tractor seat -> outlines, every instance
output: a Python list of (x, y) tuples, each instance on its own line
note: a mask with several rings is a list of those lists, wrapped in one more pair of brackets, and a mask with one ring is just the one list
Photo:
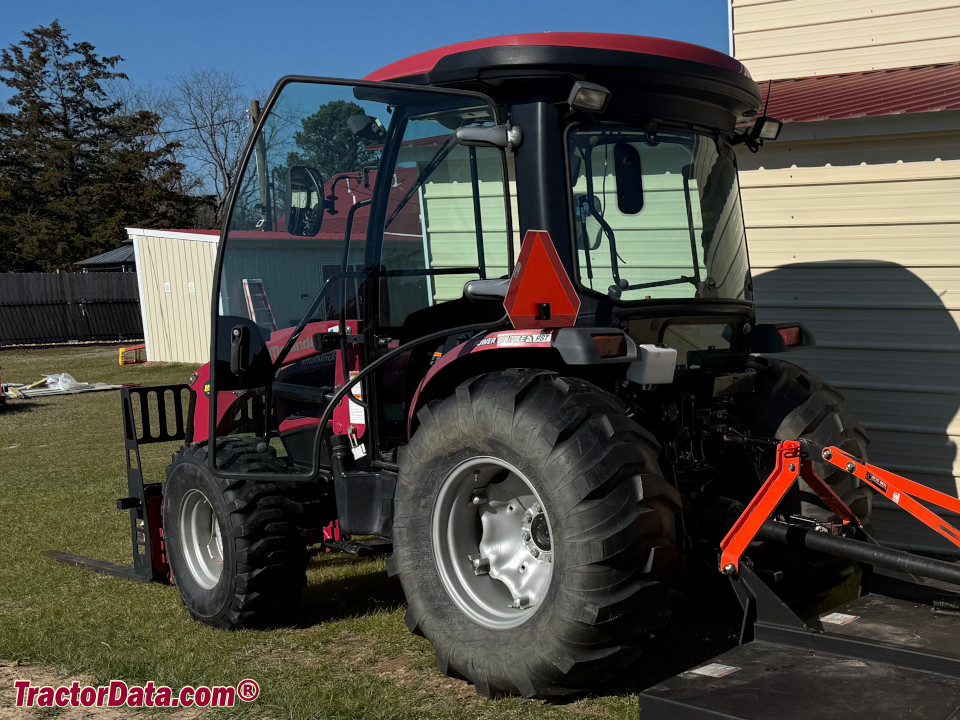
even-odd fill
[(423, 308), (407, 315), (402, 325), (399, 339), (401, 344), (440, 330), (476, 323), (493, 321), (504, 314), (503, 302), (510, 279), (502, 280), (470, 280), (465, 285), (462, 297)]

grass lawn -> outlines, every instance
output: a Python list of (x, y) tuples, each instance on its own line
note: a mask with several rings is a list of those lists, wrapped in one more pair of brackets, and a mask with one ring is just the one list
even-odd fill
[[(708, 657), (730, 638), (715, 620), (715, 599), (700, 598), (693, 612), (681, 612), (675, 628), (652, 639), (645, 659), (595, 696), (560, 705), (512, 698), (492, 701), (479, 698), (469, 684), (443, 677), (435, 668), (432, 649), (426, 641), (409, 633), (403, 622), (403, 598), (398, 584), (386, 577), (383, 561), (332, 554), (316, 556), (309, 567), (305, 614), (299, 627), (266, 632), (214, 630), (192, 621), (173, 587), (125, 581), (62, 565), (41, 554), (44, 549), (59, 549), (115, 562), (130, 563), (129, 516), (115, 510), (115, 500), (127, 494), (118, 391), (8, 402), (0, 411), (0, 659), (17, 660), (46, 667), (63, 676), (85, 673), (101, 684), (116, 678), (139, 684), (151, 681), (177, 688), (186, 685), (233, 685), (245, 678), (254, 678), (263, 690), (257, 702), (219, 712), (231, 716), (286, 718), (559, 718), (572, 717), (637, 718), (635, 691)], [(14, 349), (0, 352), (3, 381), (28, 383), (55, 372), (70, 372), (78, 381), (152, 384), (183, 383), (195, 367), (182, 365), (117, 365), (117, 346), (86, 346), (48, 349)], [(159, 480), (172, 449), (154, 445), (144, 459), (145, 476)], [(722, 602), (734, 602), (730, 592)]]

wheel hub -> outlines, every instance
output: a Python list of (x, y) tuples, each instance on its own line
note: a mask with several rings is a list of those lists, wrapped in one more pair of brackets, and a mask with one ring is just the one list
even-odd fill
[(212, 589), (219, 581), (223, 568), (223, 543), (221, 531), (212, 506), (201, 490), (191, 489), (184, 495), (180, 508), (180, 541), (188, 569), (193, 579), (205, 589)]
[(513, 466), (496, 458), (484, 457), (466, 461), (452, 471), (441, 486), (434, 509), (433, 520), (434, 551), (441, 580), (449, 594), (465, 613), (480, 624), (495, 628), (515, 627), (525, 622), (542, 602), (548, 590), (553, 571), (553, 557), (549, 520), (537, 492), (527, 478)]

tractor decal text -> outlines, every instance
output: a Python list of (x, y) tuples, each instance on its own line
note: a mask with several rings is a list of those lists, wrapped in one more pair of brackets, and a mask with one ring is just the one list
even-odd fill
[(501, 346), (511, 346), (535, 344), (549, 345), (552, 341), (552, 335), (549, 333), (515, 333), (487, 337), (481, 340), (477, 343), (476, 347), (486, 347), (494, 345)]

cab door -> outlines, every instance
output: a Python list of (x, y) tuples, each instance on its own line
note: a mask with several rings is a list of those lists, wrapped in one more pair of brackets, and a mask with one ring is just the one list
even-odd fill
[(222, 233), (218, 254), (212, 345), (210, 437), (215, 440), (214, 465), (220, 472), (311, 476), (328, 465), (319, 432), (325, 413), (329, 430), (350, 435), (361, 463), (372, 460), (372, 426), (403, 414), (403, 394), (392, 398), (383, 383), (364, 382), (336, 408), (326, 413), (332, 394), (372, 359), (404, 339), (404, 326), (412, 315), (457, 300), (467, 279), (506, 274), (509, 258), (505, 203), (507, 183), (500, 149), (462, 147), (455, 138), (457, 128), (495, 124), (496, 108), (483, 96), (396, 85), (290, 78), (279, 83), (250, 144), (234, 187), (228, 224)]

